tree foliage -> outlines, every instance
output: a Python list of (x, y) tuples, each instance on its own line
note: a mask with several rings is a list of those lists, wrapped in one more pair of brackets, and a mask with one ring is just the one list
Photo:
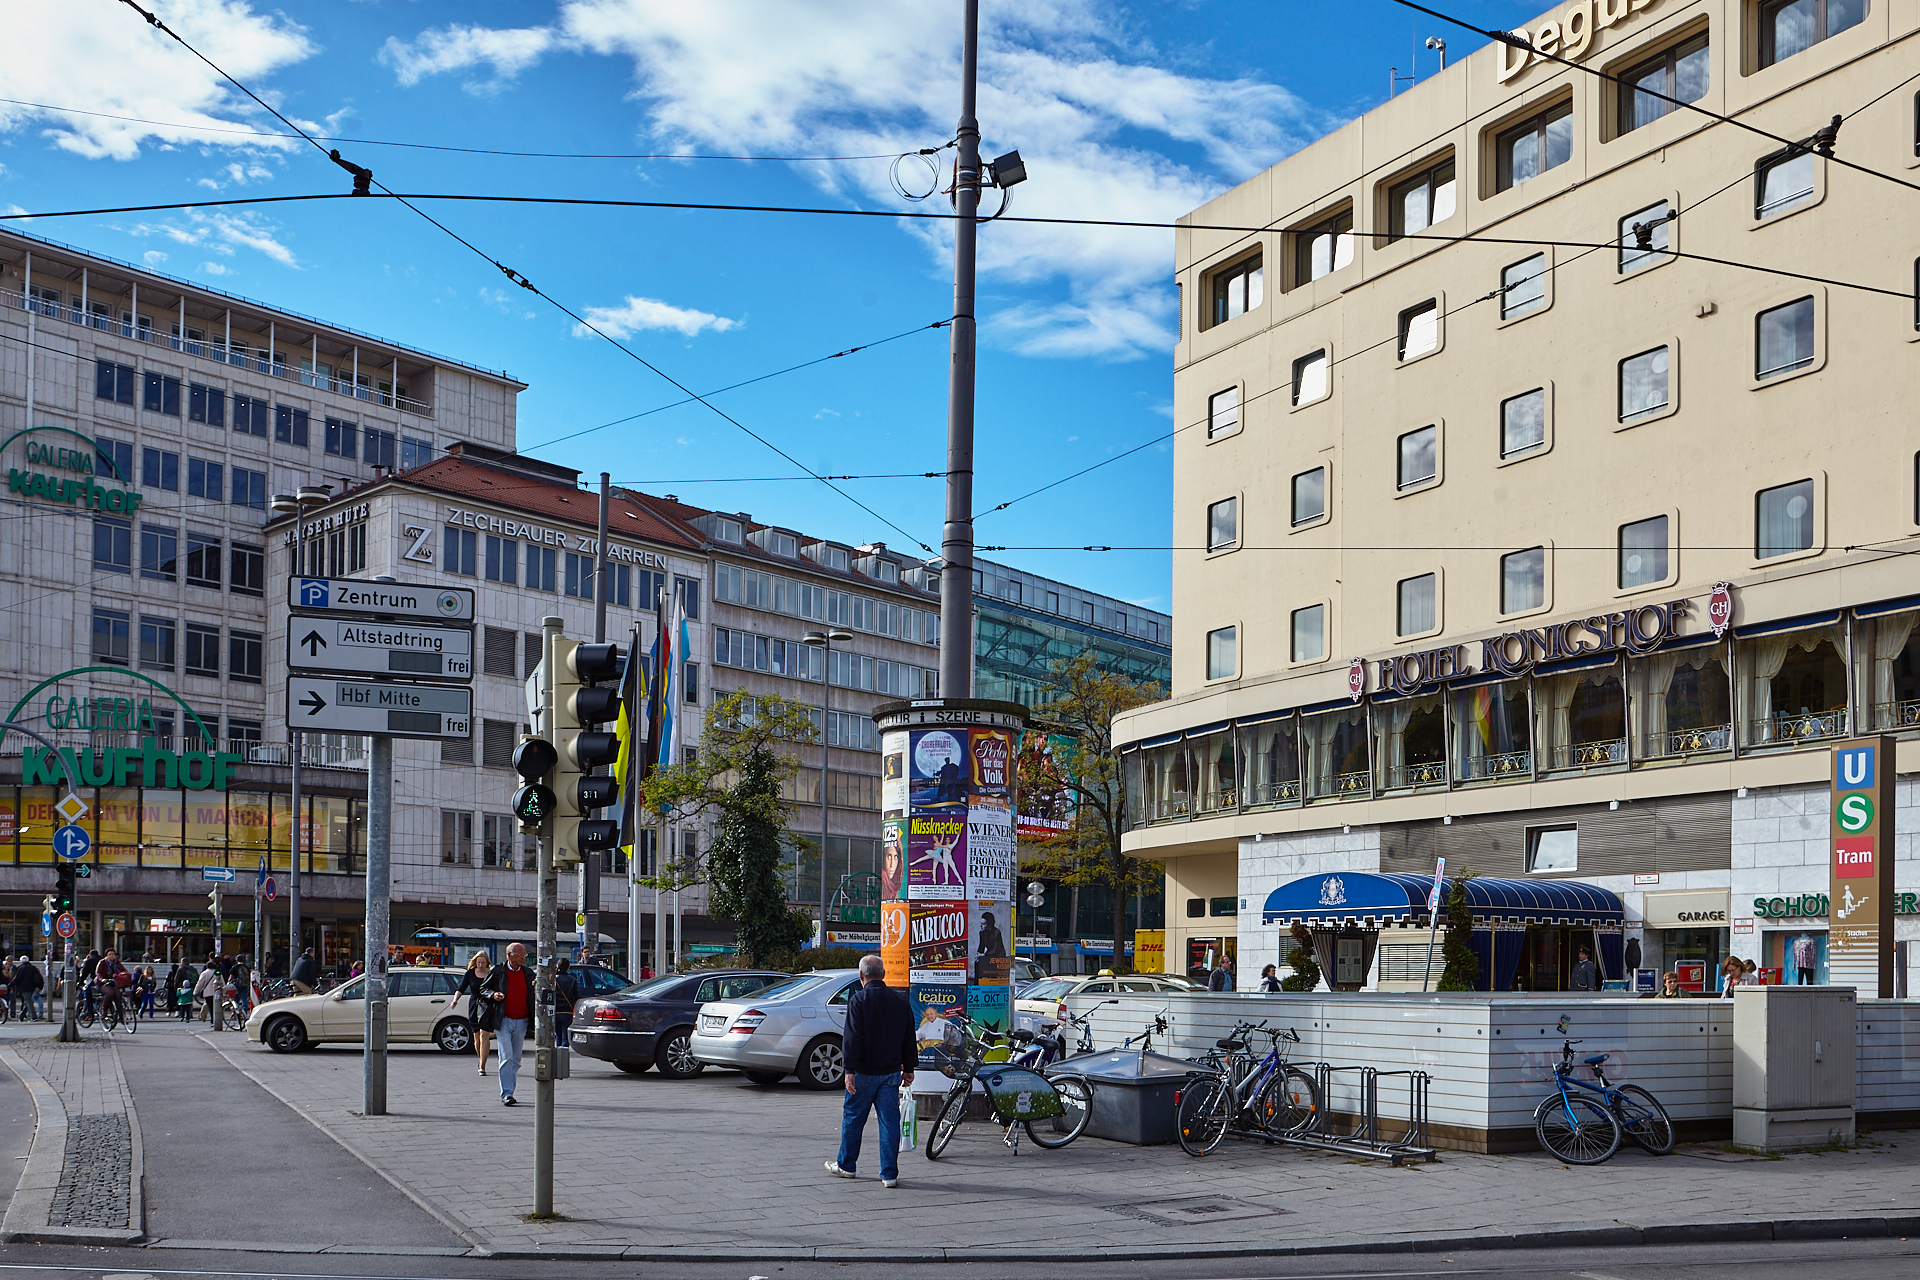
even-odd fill
[(1446, 933), (1442, 947), (1444, 969), (1436, 989), (1440, 991), (1471, 991), (1476, 989), (1480, 963), (1471, 946), (1473, 928), (1471, 911), (1466, 898), (1466, 884), (1473, 876), (1472, 870), (1464, 869), (1453, 878), (1447, 901)]
[(1163, 887), (1165, 864), (1124, 854), (1121, 845), (1128, 799), (1126, 780), (1113, 748), (1112, 721), (1117, 714), (1164, 697), (1158, 684), (1138, 683), (1100, 668), (1093, 652), (1084, 651), (1073, 658), (1054, 663), (1042, 695), (1055, 695), (1036, 712), (1037, 726), (1067, 739), (1048, 756), (1022, 755), (1019, 785), (1022, 795), (1062, 789), (1072, 801), (1073, 813), (1069, 828), (1041, 843), (1035, 855), (1023, 855), (1022, 873), (1046, 876), (1066, 885), (1105, 885), (1112, 898), (1115, 969), (1123, 967), (1127, 898)]
[(1286, 961), (1294, 973), (1281, 980), (1282, 990), (1292, 992), (1312, 992), (1320, 983), (1321, 971), (1315, 955), (1311, 933), (1304, 924), (1297, 921), (1291, 927), (1290, 933), (1295, 945), (1287, 954)]

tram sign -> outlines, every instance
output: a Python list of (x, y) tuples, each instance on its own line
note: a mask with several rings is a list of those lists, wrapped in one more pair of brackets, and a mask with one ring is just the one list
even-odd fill
[(287, 637), (289, 670), (296, 672), (331, 672), (360, 675), (387, 675), (447, 681), (471, 681), (473, 674), (473, 631), (470, 627), (366, 621), (334, 617), (292, 616)]
[(296, 730), (425, 739), (471, 739), (472, 688), (294, 675), (287, 680), (287, 723)]
[(289, 584), (289, 608), (297, 612), (337, 615), (366, 615), (445, 622), (473, 622), (475, 615), (475, 593), (472, 588), (428, 586), (349, 579), (293, 578)]

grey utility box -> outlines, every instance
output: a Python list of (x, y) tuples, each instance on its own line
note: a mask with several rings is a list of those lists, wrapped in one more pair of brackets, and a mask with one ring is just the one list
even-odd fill
[(1086, 1135), (1145, 1146), (1178, 1141), (1176, 1095), (1196, 1068), (1194, 1063), (1136, 1049), (1120, 1049), (1065, 1059), (1051, 1067), (1049, 1075), (1056, 1078), (1078, 1074), (1087, 1080), (1091, 1097), (1091, 1112)]
[(1733, 1142), (1762, 1150), (1854, 1142), (1857, 1077), (1857, 993), (1852, 987), (1770, 986), (1737, 988), (1734, 995)]

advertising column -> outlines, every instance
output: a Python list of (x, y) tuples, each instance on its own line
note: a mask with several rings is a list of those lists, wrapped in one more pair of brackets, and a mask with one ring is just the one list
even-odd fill
[(1026, 715), (1016, 703), (957, 701), (883, 705), (874, 715), (881, 731), (883, 835), (881, 949), (890, 984), (907, 990), (917, 1023), (921, 1070), (915, 1089), (924, 1092), (943, 1092), (947, 1084), (940, 1070), (962, 1039), (960, 1017), (1002, 1034), (1012, 1027), (1011, 906), (1015, 871), (1014, 752)]
[(1829, 931), (1829, 974), (1832, 985), (1856, 985), (1863, 997), (1893, 998), (1893, 942), (1895, 830), (1894, 739), (1880, 737), (1843, 742), (1833, 748)]

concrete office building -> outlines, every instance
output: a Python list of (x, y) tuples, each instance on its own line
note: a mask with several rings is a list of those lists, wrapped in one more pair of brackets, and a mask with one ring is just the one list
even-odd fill
[[(1829, 744), (1857, 734), (1898, 734), (1898, 940), (1920, 938), (1914, 769), (1920, 766), (1920, 580), (1916, 575), (1915, 309), (1910, 190), (1570, 67), (1495, 44), (1473, 54), (1192, 213), (1175, 241), (1183, 311), (1176, 355), (1175, 542), (1207, 549), (1175, 552), (1172, 699), (1122, 718), (1136, 800), (1128, 849), (1168, 861), (1169, 961), (1237, 950), (1243, 980), (1285, 955), (1288, 911), (1264, 909), (1275, 892), (1308, 876), (1471, 869), (1484, 876), (1587, 883), (1619, 900), (1611, 929), (1540, 919), (1503, 937), (1482, 977), (1499, 987), (1562, 988), (1576, 947), (1597, 942), (1607, 971), (1706, 966), (1732, 952), (1792, 980), (1825, 981)], [(1601, 0), (1560, 6), (1528, 26), (1537, 47), (1786, 139), (1803, 139), (1847, 112), (1835, 155), (1905, 179), (1916, 154), (1913, 60), (1920, 51), (1920, 9), (1886, 0)], [(1329, 883), (1314, 937), (1329, 978), (1348, 988), (1420, 981), (1412, 940), (1344, 913)]]

